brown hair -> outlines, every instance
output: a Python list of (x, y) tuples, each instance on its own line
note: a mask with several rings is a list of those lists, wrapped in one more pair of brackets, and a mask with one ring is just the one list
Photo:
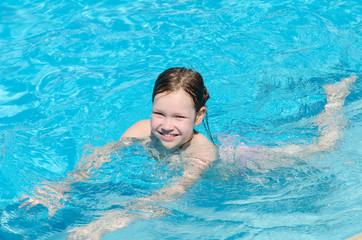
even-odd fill
[[(205, 87), (203, 79), (200, 73), (196, 71), (182, 67), (177, 67), (173, 68), (170, 68), (161, 73), (158, 77), (153, 88), (152, 101), (153, 102), (156, 95), (165, 92), (172, 92), (182, 88), (185, 92), (189, 94), (193, 101), (196, 113), (204, 106), (206, 102), (210, 97), (206, 87)], [(206, 130), (212, 142), (214, 142), (210, 131), (207, 119), (207, 111), (203, 123)]]

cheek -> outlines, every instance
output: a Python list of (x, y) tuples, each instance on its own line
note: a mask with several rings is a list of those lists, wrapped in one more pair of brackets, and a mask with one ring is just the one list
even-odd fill
[(158, 124), (159, 126), (159, 120), (154, 118), (151, 118), (151, 122), (150, 120), (151, 124), (151, 129), (155, 129), (157, 126)]
[(194, 124), (194, 122), (192, 121), (186, 121), (182, 123), (179, 126), (179, 128), (183, 130), (185, 132), (193, 132)]

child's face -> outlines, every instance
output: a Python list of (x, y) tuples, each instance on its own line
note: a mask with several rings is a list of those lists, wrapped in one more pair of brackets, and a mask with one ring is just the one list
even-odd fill
[(201, 122), (205, 113), (204, 112), (196, 114), (192, 99), (184, 90), (180, 89), (173, 92), (164, 92), (156, 95), (154, 99), (151, 118), (151, 127), (153, 135), (159, 139), (163, 146), (169, 149), (179, 147), (191, 139), (193, 135), (194, 124), (199, 125)]

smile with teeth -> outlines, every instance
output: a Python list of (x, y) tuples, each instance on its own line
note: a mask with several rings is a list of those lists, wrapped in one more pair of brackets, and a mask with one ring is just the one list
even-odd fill
[(178, 136), (176, 134), (161, 134), (167, 137), (169, 137)]
[(178, 136), (180, 134), (168, 134), (160, 132), (159, 132), (163, 139), (167, 140), (171, 140)]

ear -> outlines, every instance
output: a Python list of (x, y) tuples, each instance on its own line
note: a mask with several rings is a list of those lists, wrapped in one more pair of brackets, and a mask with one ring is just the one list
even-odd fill
[(200, 125), (205, 116), (207, 110), (205, 106), (203, 106), (203, 108), (202, 106), (196, 115), (195, 124), (196, 125)]

